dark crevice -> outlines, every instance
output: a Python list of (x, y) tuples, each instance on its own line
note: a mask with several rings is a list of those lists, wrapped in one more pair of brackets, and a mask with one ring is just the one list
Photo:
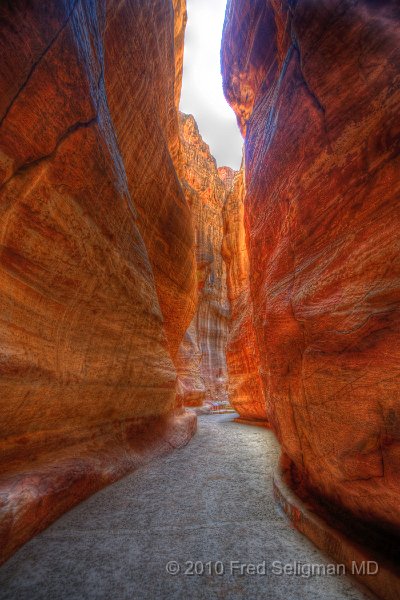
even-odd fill
[(320, 113), (322, 117), (322, 124), (325, 135), (327, 139), (328, 148), (332, 151), (327, 121), (326, 108), (320, 99), (312, 88), (304, 73), (304, 69), (303, 64), (300, 48), (294, 37), (293, 39), (293, 46), (298, 56), (298, 60), (299, 72), (301, 76), (304, 86), (308, 94), (312, 100), (315, 106)]
[[(63, 134), (58, 139), (53, 149), (48, 153), (23, 164), (14, 171), (0, 186), (0, 191), (15, 177), (33, 167), (55, 156), (62, 143), (70, 136), (79, 130), (88, 128), (98, 122), (101, 97), (101, 86), (104, 85), (104, 67), (102, 62), (97, 84), (97, 94), (96, 105), (93, 117), (88, 120), (82, 121), (78, 121), (69, 126)], [(71, 10), (70, 17), (72, 12)]]
[(60, 137), (57, 141), (53, 150), (49, 153), (45, 155), (41, 156), (34, 160), (30, 162), (25, 163), (20, 167), (0, 186), (0, 190), (6, 186), (9, 182), (12, 179), (31, 168), (36, 166), (41, 163), (53, 157), (57, 152), (61, 144), (70, 136), (77, 131), (81, 129), (85, 129), (90, 127), (95, 124), (98, 120), (97, 112), (94, 117), (87, 121), (79, 121), (70, 126)]
[(25, 89), (37, 67), (54, 44), (57, 40), (60, 35), (64, 30), (68, 24), (78, 3), (78, 0), (76, 0), (66, 20), (49, 43), (42, 52), (37, 59), (32, 65), (27, 75), (27, 76), (15, 95), (12, 98), (10, 103), (6, 109), (3, 116), (0, 121), (0, 128), (7, 117), (15, 102), (23, 90)]
[(294, 47), (298, 54), (298, 60), (299, 68), (305, 88), (312, 99), (318, 110), (323, 113), (325, 119), (326, 114), (326, 110), (320, 99), (318, 97), (315, 92), (311, 87), (307, 79), (304, 74), (304, 69), (303, 69), (301, 53), (299, 48), (297, 44), (294, 44)]

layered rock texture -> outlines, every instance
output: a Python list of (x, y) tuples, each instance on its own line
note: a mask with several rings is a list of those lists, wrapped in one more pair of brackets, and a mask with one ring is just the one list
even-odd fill
[(178, 180), (179, 140), (177, 107), (182, 66), (183, 32), (186, 16), (184, 2), (118, 0), (39, 2), (2, 3), (0, 9), (0, 149), (1, 243), (0, 266), (1, 319), (0, 331), (1, 371), (0, 461), (1, 559), (76, 502), (153, 455), (186, 443), (195, 428), (194, 417), (176, 409), (176, 372), (173, 361), (195, 310), (197, 287), (191, 214)]
[(245, 194), (244, 169), (236, 172), (222, 168), (218, 170), (226, 186), (227, 193), (223, 212), (224, 224), (223, 256), (227, 266), (227, 286), (230, 311), (229, 331), (226, 350), (226, 356), (229, 379), (229, 401), (243, 419), (267, 420), (266, 403), (260, 371), (260, 360), (253, 322), (253, 308), (250, 294), (249, 261), (246, 241), (244, 219), (244, 202)]
[(215, 159), (211, 155), (208, 145), (201, 138), (194, 116), (180, 113), (181, 163), (181, 180), (190, 209), (195, 233), (195, 250), (197, 269), (198, 301), (196, 313), (181, 346), (179, 356), (180, 363), (179, 376), (180, 393), (186, 405), (200, 405), (205, 401), (218, 401), (227, 400), (228, 379), (225, 354), (228, 328), (229, 308), (226, 283), (226, 268), (222, 255), (222, 247), (224, 232), (223, 209), (226, 198), (226, 187), (219, 175)]
[(246, 187), (245, 220), (248, 241), (250, 282), (253, 316), (269, 418), (298, 479), (319, 497), (376, 529), (400, 533), (400, 411), (399, 378), (400, 224), (399, 199), (400, 17), (397, 1), (304, 0), (231, 0), (228, 4), (223, 38), (222, 57), (225, 94), (236, 113), (245, 138)]

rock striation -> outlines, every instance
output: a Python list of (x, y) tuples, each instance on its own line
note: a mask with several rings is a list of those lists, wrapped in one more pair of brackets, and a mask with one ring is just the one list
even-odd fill
[(346, 514), (367, 524), (370, 532), (379, 530), (400, 533), (400, 431), (399, 360), (400, 290), (399, 133), (400, 16), (397, 2), (284, 0), (231, 0), (227, 7), (221, 53), (225, 94), (235, 111), (245, 139), (246, 191), (245, 213), (253, 319), (257, 339), (269, 419), (291, 461), (294, 476), (315, 496)]
[(222, 255), (222, 246), (224, 233), (223, 210), (226, 197), (226, 187), (219, 175), (215, 159), (211, 155), (208, 145), (202, 140), (194, 116), (180, 113), (181, 165), (181, 178), (184, 191), (190, 208), (195, 236), (195, 249), (197, 269), (198, 300), (197, 309), (180, 350), (180, 392), (185, 403), (191, 405), (201, 405), (204, 401), (227, 400), (228, 378), (225, 353), (228, 332), (229, 304), (227, 299), (226, 268)]
[(0, 285), (1, 303), (0, 348), (1, 391), (0, 446), (0, 560), (82, 498), (155, 455), (186, 443), (195, 429), (195, 417), (176, 407), (176, 372), (173, 360), (195, 310), (197, 287), (191, 214), (179, 182), (179, 137), (177, 107), (182, 66), (183, 30), (186, 21), (185, 2), (116, 0), (62, 1), (51, 3), (24, 1), (0, 4), (0, 185), (1, 207)]
[(223, 213), (224, 225), (223, 256), (227, 269), (227, 287), (230, 312), (229, 330), (226, 351), (227, 366), (229, 377), (229, 400), (242, 419), (255, 419), (267, 422), (267, 410), (260, 370), (260, 360), (255, 332), (253, 325), (253, 308), (250, 294), (249, 261), (246, 240), (244, 218), (244, 204), (245, 192), (244, 169), (237, 172), (222, 167), (219, 172), (225, 183), (227, 192)]

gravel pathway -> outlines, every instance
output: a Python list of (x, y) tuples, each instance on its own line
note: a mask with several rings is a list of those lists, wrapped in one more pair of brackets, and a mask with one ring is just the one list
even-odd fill
[[(202, 599), (253, 600), (343, 600), (360, 600), (373, 597), (347, 575), (316, 575), (306, 577), (310, 565), (327, 565), (330, 561), (293, 528), (274, 502), (272, 486), (272, 473), (278, 458), (278, 444), (270, 430), (234, 423), (231, 415), (199, 417), (199, 431), (187, 447), (163, 457), (93, 496), (66, 514), (44, 532), (29, 542), (0, 569), (0, 599), (17, 600), (93, 600), (198, 600)], [(286, 564), (299, 574), (278, 574)], [(166, 564), (172, 570), (181, 569), (176, 575), (166, 573)], [(240, 574), (242, 568), (250, 572)]]

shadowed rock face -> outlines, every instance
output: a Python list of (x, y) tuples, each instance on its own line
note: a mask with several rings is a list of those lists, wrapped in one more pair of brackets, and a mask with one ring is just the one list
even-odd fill
[(1, 466), (1, 559), (76, 502), (151, 456), (187, 442), (194, 429), (193, 418), (174, 411), (176, 375), (173, 359), (193, 315), (196, 298), (196, 278), (191, 217), (175, 169), (179, 147), (177, 112), (183, 51), (184, 2), (171, 3), (156, 1), (22, 2), (1, 4), (0, 125), (0, 197), (1, 391), (0, 444)]
[(183, 188), (190, 207), (195, 234), (198, 292), (198, 301), (197, 310), (180, 349), (180, 392), (186, 404), (199, 405), (205, 400), (226, 400), (228, 379), (225, 354), (228, 325), (229, 309), (226, 284), (226, 267), (222, 256), (223, 228), (223, 210), (226, 194), (225, 186), (219, 175), (215, 160), (210, 153), (208, 145), (202, 140), (193, 116), (180, 113), (181, 161), (181, 174)]
[(219, 170), (221, 178), (225, 180), (227, 195), (223, 211), (224, 225), (223, 255), (227, 268), (227, 287), (231, 313), (230, 316), (228, 340), (226, 350), (226, 357), (229, 376), (229, 401), (242, 418), (266, 420), (267, 416), (264, 392), (260, 372), (260, 361), (255, 333), (253, 325), (253, 309), (250, 295), (249, 262), (246, 243), (244, 219), (244, 199), (245, 195), (244, 174), (243, 170), (236, 172), (223, 168)]
[(170, 5), (162, 0), (114, 2), (108, 1), (105, 46), (107, 98), (128, 180), (129, 190), (138, 213), (138, 226), (146, 247), (154, 275), (157, 293), (164, 320), (164, 326), (172, 358), (176, 354), (184, 333), (192, 318), (196, 301), (196, 278), (193, 231), (190, 210), (183, 194), (175, 169), (180, 170), (178, 115), (177, 111), (181, 84), (183, 53), (183, 36), (186, 20), (185, 1), (175, 0), (176, 10), (175, 17)]
[(400, 19), (398, 2), (346, 1), (335, 0), (290, 2), (230, 0), (227, 9), (222, 52), (225, 94), (236, 112), (245, 138), (246, 187), (245, 218), (249, 250), (251, 294), (269, 419), (300, 477), (313, 492), (370, 523), (400, 531), (399, 313), (400, 237), (399, 191)]

